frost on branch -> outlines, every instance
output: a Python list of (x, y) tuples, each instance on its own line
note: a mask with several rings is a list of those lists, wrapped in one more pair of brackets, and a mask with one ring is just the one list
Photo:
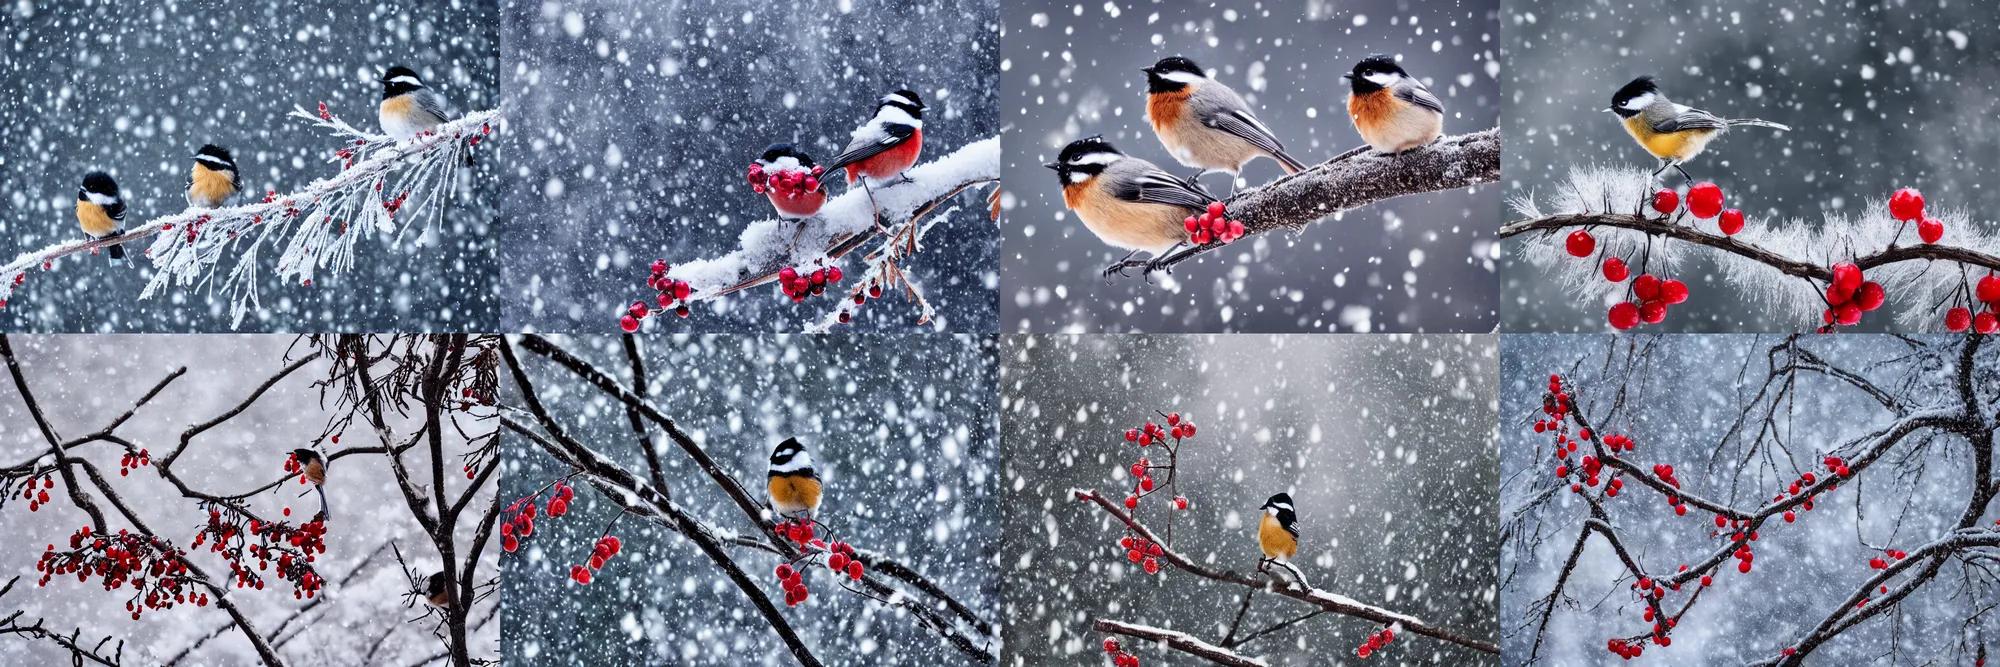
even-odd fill
[[(402, 143), (355, 127), (327, 113), (323, 105), (317, 114), (296, 108), (291, 116), (309, 121), (345, 142), (327, 157), (338, 171), (293, 193), (242, 193), (238, 197), (260, 201), (215, 209), (195, 209), (146, 221), (115, 237), (60, 242), (22, 255), (0, 268), (0, 305), (36, 267), (52, 270), (56, 259), (113, 244), (154, 236), (146, 253), (156, 270), (140, 298), (147, 298), (172, 287), (206, 287), (224, 292), (231, 302), (232, 327), (258, 305), (258, 255), (265, 252), (279, 253), (279, 278), (309, 285), (322, 270), (337, 275), (355, 266), (358, 240), (380, 236), (394, 239), (428, 230), (428, 223), (441, 220), (450, 201), (460, 194), (456, 174), (502, 114), (497, 109), (472, 113)], [(234, 265), (222, 273), (224, 260)]]
[[(1837, 264), (1850, 261), (1865, 273), (1865, 281), (1878, 284), (1901, 329), (1962, 330), (1996, 320), (1976, 316), (1995, 307), (1977, 291), (1981, 279), (2000, 269), (2000, 232), (1941, 200), (1917, 206), (1915, 219), (1899, 220), (1884, 199), (1871, 199), (1855, 214), (1826, 211), (1820, 220), (1767, 221), (1734, 209), (1693, 211), (1688, 189), (1654, 191), (1644, 170), (1588, 166), (1573, 168), (1567, 179), (1542, 194), (1514, 197), (1509, 204), (1519, 219), (1502, 228), (1500, 237), (1524, 236), (1513, 251), (1560, 282), (1566, 292), (1587, 303), (1631, 302), (1639, 306), (1652, 299), (1634, 293), (1641, 275), (1699, 283), (1682, 273), (1698, 255), (1715, 264), (1722, 279), (1747, 295), (1745, 310), (1764, 310), (1807, 329), (1839, 322), (1839, 303), (1827, 293)], [(1761, 206), (1756, 193), (1726, 205), (1753, 210)], [(1622, 322), (1614, 308), (1612, 323), (1622, 329), (1638, 323), (1631, 318)], [(1961, 324), (1952, 309), (1966, 309)], [(1606, 267), (1606, 261), (1616, 258), (1619, 267)], [(1658, 323), (1654, 314), (1648, 313), (1646, 323)]]
[[(780, 273), (789, 268), (795, 275), (809, 276), (816, 270), (836, 270), (843, 256), (863, 249), (862, 270), (848, 273), (848, 280), (814, 283), (810, 294), (834, 292), (838, 303), (808, 326), (819, 330), (846, 321), (861, 302), (902, 290), (917, 308), (917, 322), (928, 322), (934, 312), (918, 281), (908, 271), (907, 260), (921, 252), (923, 239), (934, 227), (950, 219), (958, 207), (946, 207), (954, 196), (974, 187), (998, 182), (1001, 150), (998, 136), (971, 143), (944, 157), (910, 168), (905, 174), (910, 180), (874, 186), (872, 194), (856, 183), (841, 195), (828, 200), (818, 213), (802, 220), (769, 219), (749, 224), (739, 236), (739, 249), (721, 257), (655, 265), (669, 283), (656, 297), (631, 303), (622, 326), (632, 332), (646, 316), (684, 306), (729, 295), (773, 280), (786, 280)], [(805, 294), (792, 299), (803, 302)]]

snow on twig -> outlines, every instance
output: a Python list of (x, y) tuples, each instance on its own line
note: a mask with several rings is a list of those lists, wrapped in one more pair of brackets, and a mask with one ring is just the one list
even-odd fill
[[(29, 271), (38, 266), (51, 271), (59, 258), (153, 236), (147, 253), (156, 271), (139, 298), (148, 298), (170, 287), (208, 283), (229, 295), (233, 327), (258, 304), (258, 254), (268, 243), (280, 252), (279, 277), (308, 284), (321, 269), (337, 274), (354, 267), (356, 241), (365, 236), (403, 234), (419, 219), (441, 220), (446, 202), (458, 194), (455, 174), (502, 113), (498, 110), (476, 111), (408, 141), (395, 143), (330, 116), (295, 108), (292, 114), (347, 140), (345, 147), (333, 151), (330, 161), (342, 163), (339, 173), (316, 180), (295, 193), (242, 194), (260, 201), (215, 209), (196, 209), (154, 218), (111, 237), (65, 241), (22, 254), (0, 268), (0, 305), (26, 278)], [(217, 275), (222, 260), (233, 257), (236, 263), (225, 275)]]

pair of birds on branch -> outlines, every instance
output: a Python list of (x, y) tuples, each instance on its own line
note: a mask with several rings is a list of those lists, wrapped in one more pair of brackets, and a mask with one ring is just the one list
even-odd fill
[[(409, 68), (398, 66), (386, 70), (380, 80), (383, 92), (378, 108), (378, 118), (382, 131), (394, 140), (403, 141), (431, 130), (451, 117), (441, 97), (423, 83), (419, 75)], [(237, 165), (227, 150), (212, 144), (203, 146), (192, 156), (193, 162), (186, 184), (186, 200), (190, 208), (218, 208), (241, 189)], [(80, 229), (94, 239), (121, 235), (126, 209), (120, 190), (112, 176), (99, 170), (85, 174), (78, 193), (75, 210)], [(125, 256), (121, 244), (113, 244), (106, 250), (111, 259), (120, 260)]]
[[(1056, 171), (1066, 204), (1102, 242), (1132, 251), (1104, 271), (1106, 275), (1142, 265), (1149, 274), (1178, 261), (1167, 254), (1191, 242), (1184, 219), (1199, 215), (1217, 200), (1198, 184), (1200, 176), (1217, 171), (1231, 175), (1232, 188), (1244, 165), (1263, 156), (1278, 161), (1289, 175), (1307, 169), (1307, 165), (1285, 152), (1282, 144), (1239, 95), (1188, 58), (1174, 56), (1143, 69), (1148, 79), (1147, 117), (1157, 137), (1180, 164), (1197, 169), (1190, 177), (1180, 178), (1146, 160), (1128, 156), (1097, 135), (1069, 143), (1047, 167)], [(1356, 129), (1370, 148), (1392, 155), (1428, 144), (1442, 135), (1443, 106), (1422, 82), (1409, 75), (1391, 56), (1366, 57), (1344, 76), (1351, 87), (1347, 108)], [(1130, 258), (1141, 251), (1150, 253), (1151, 261), (1137, 264)], [(1202, 247), (1195, 245), (1182, 254), (1192, 254)]]
[(820, 176), (845, 169), (847, 182), (852, 186), (858, 179), (865, 190), (871, 183), (886, 184), (895, 179), (910, 180), (904, 172), (916, 163), (923, 144), (923, 111), (926, 107), (917, 93), (904, 89), (879, 97), (874, 115), (851, 133), (849, 142), (832, 162), (823, 166), (816, 164), (811, 156), (791, 143), (772, 144), (755, 162), (755, 174), (778, 175), (797, 172), (810, 175), (807, 187), (757, 187), (767, 198), (781, 218), (797, 220), (817, 214), (828, 197)]

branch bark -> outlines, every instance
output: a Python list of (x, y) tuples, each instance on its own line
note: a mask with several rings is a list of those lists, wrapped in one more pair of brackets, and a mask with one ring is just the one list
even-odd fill
[(1101, 618), (1094, 621), (1093, 629), (1098, 632), (1117, 634), (1159, 642), (1171, 648), (1229, 667), (1268, 667), (1268, 663), (1256, 658), (1244, 656), (1222, 647), (1208, 643), (1183, 632)]
[[(1440, 138), (1428, 145), (1394, 155), (1368, 150), (1346, 154), (1257, 188), (1240, 192), (1225, 201), (1229, 218), (1242, 221), (1246, 236), (1280, 230), (1301, 230), (1313, 222), (1341, 212), (1396, 197), (1457, 189), (1499, 180), (1502, 141), (1499, 127), (1483, 131)], [(1230, 244), (1210, 242), (1162, 258), (1159, 265), (1167, 268)]]
[[(1746, 258), (1768, 266), (1786, 275), (1826, 282), (1832, 279), (1831, 267), (1800, 261), (1726, 235), (1710, 233), (1689, 225), (1676, 224), (1671, 217), (1658, 218), (1616, 213), (1586, 213), (1553, 215), (1508, 223), (1500, 229), (1499, 237), (1504, 239), (1536, 231), (1552, 232), (1563, 229), (1582, 227), (1609, 227), (1634, 231), (1711, 248)], [(1920, 244), (1907, 246), (1893, 246), (1852, 260), (1865, 272), (1874, 267), (1906, 261), (1948, 261), (2000, 271), (2000, 257), (1968, 249), (1936, 244)]]

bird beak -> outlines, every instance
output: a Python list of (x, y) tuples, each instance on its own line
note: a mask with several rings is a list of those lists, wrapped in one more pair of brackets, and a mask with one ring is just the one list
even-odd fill
[(1614, 113), (1616, 108), (1611, 107), (1607, 107), (1603, 109), (1602, 108), (1602, 112), (1609, 113)]
[(1053, 170), (1060, 170), (1061, 166), (1059, 162), (1052, 162), (1041, 165), (1047, 168)]
[(1347, 80), (1352, 80), (1353, 75), (1350, 71), (1349, 73), (1343, 73), (1341, 76), (1342, 79)]
[(1153, 67), (1149, 66), (1140, 69), (1140, 71), (1150, 74), (1154, 74), (1158, 71)]

